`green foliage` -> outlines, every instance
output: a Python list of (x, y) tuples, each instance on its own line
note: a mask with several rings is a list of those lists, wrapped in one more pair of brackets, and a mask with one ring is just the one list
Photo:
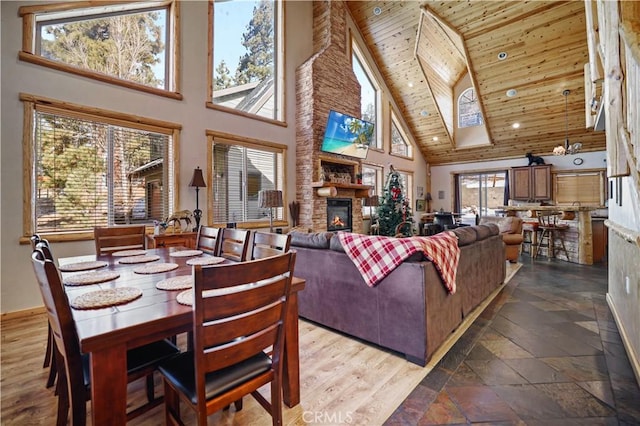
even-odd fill
[[(413, 219), (410, 205), (406, 197), (400, 174), (392, 167), (388, 175), (380, 205), (378, 206), (377, 211), (380, 235), (393, 236), (398, 232), (405, 236), (412, 236), (412, 225)], [(407, 223), (399, 228), (398, 225)]]
[(95, 71), (119, 78), (155, 87), (163, 87), (163, 80), (155, 75), (153, 67), (160, 63), (159, 55), (165, 50), (161, 28), (155, 21), (159, 16), (158, 12), (146, 12), (142, 13), (116, 16), (43, 26), (43, 32), (41, 53), (44, 57), (78, 67)]
[(240, 59), (234, 79), (237, 86), (243, 84), (256, 81), (263, 81), (268, 77), (272, 76), (274, 71), (274, 5), (272, 0), (261, 0), (259, 4), (253, 9), (253, 17), (247, 26), (247, 30), (243, 35), (242, 45), (248, 50)]
[(223, 59), (216, 68), (215, 71), (214, 89), (218, 90), (227, 88), (232, 86), (232, 80), (230, 75), (230, 71), (226, 64), (226, 63)]

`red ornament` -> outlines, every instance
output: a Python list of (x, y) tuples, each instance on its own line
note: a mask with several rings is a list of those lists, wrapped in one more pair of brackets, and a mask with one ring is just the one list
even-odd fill
[(392, 197), (394, 200), (398, 198), (401, 194), (401, 189), (397, 187), (395, 187), (391, 189)]

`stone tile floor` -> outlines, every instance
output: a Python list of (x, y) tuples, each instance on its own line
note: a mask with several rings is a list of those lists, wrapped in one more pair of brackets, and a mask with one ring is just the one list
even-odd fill
[(522, 268), (451, 349), (386, 422), (385, 425), (450, 425), (475, 423), (502, 425), (640, 425), (640, 392), (616, 325), (605, 299), (608, 273), (606, 264), (586, 266), (561, 261), (521, 257)]

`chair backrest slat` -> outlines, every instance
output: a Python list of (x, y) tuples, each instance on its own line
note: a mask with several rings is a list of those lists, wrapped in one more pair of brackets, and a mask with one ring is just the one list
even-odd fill
[(295, 261), (295, 252), (288, 252), (281, 255), (264, 259), (233, 264), (223, 264), (206, 267), (194, 266), (194, 345), (198, 399), (204, 398), (204, 375), (249, 358), (272, 347), (273, 368), (279, 368), (284, 338), (284, 324)]
[(257, 231), (253, 233), (253, 240), (251, 254), (251, 260), (261, 259), (267, 257), (276, 256), (289, 251), (291, 239), (291, 235), (287, 234), (278, 234)]
[[(59, 373), (66, 378), (68, 384), (67, 389), (84, 389), (84, 379), (81, 368), (76, 367), (82, 365), (79, 341), (72, 314), (71, 308), (64, 290), (59, 271), (53, 261), (47, 258), (39, 248), (32, 253), (32, 264), (46, 310), (57, 350), (61, 356), (62, 363), (58, 364)], [(59, 370), (64, 367), (64, 371)]]
[(99, 227), (94, 227), (94, 235), (96, 251), (97, 255), (107, 254), (118, 250), (131, 249), (145, 249), (145, 235), (146, 229), (144, 225), (137, 225), (135, 226)]
[(239, 262), (242, 262), (246, 260), (248, 248), (250, 231), (249, 230), (233, 228), (222, 228), (221, 241), (219, 247), (218, 256)]
[(220, 240), (221, 228), (218, 228), (206, 226), (200, 226), (197, 237), (196, 244), (196, 248), (206, 253), (213, 255), (218, 255), (219, 249)]

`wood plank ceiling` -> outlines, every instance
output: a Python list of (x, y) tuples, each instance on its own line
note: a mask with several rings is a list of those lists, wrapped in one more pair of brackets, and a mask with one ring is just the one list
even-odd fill
[[(585, 128), (585, 97), (584, 66), (588, 61), (584, 1), (537, 1), (453, 0), (448, 1), (347, 1), (348, 8), (372, 55), (421, 152), (430, 165), (522, 157), (529, 151), (537, 155), (550, 155), (555, 147), (564, 143), (566, 130), (564, 89), (568, 89), (568, 135), (571, 143), (582, 142), (582, 152), (605, 150), (605, 132)], [(420, 36), (420, 46), (416, 42), (423, 5), (460, 34), (464, 41), (493, 145), (479, 148), (457, 148), (448, 135), (415, 53), (427, 51), (426, 38)], [(517, 96), (509, 97), (505, 93), (512, 88), (517, 91)], [(507, 52), (507, 59), (498, 60), (499, 52)], [(379, 15), (373, 14), (376, 7), (382, 9)], [(521, 124), (516, 130), (511, 125), (516, 122)], [(422, 116), (421, 111), (429, 111), (429, 116)]]

